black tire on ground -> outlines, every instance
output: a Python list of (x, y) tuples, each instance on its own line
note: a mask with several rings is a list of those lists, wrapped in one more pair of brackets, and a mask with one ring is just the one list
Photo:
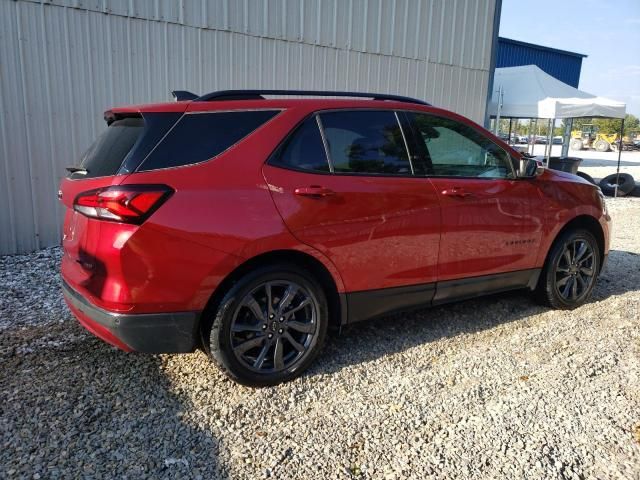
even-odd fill
[(617, 174), (608, 175), (599, 182), (599, 185), (603, 193), (608, 196), (613, 196), (615, 191), (616, 183), (616, 179), (618, 178), (618, 189), (617, 196), (624, 196), (630, 193), (635, 188), (635, 180), (630, 174), (620, 173), (618, 177)]
[(610, 147), (610, 144), (604, 140), (601, 139), (596, 141), (594, 145), (594, 149), (599, 152), (605, 152), (609, 151)]
[(571, 138), (570, 145), (571, 150), (582, 150), (584, 145), (583, 146), (583, 141), (580, 139), (574, 139), (576, 138), (572, 139)]
[(586, 180), (594, 185), (597, 185), (597, 182), (589, 175), (583, 172), (579, 171), (577, 171), (576, 174), (577, 175)]
[(256, 269), (241, 277), (226, 293), (215, 310), (209, 313), (214, 319), (203, 322), (203, 343), (209, 356), (232, 379), (247, 386), (258, 387), (274, 385), (295, 378), (308, 368), (321, 350), (326, 334), (328, 322), (328, 305), (324, 289), (308, 272), (293, 264), (280, 263)]
[(636, 185), (633, 190), (629, 193), (629, 196), (636, 197), (640, 197), (640, 184), (636, 184)]
[[(583, 304), (589, 297), (592, 291), (599, 273), (601, 264), (600, 251), (596, 239), (589, 231), (583, 229), (567, 230), (559, 236), (551, 247), (534, 293), (536, 300), (540, 303), (555, 309), (563, 309), (567, 310), (576, 308)], [(592, 275), (587, 277), (588, 272)], [(584, 247), (585, 251), (580, 250)]]

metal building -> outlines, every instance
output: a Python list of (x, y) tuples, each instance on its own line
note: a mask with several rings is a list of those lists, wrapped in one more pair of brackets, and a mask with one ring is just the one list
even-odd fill
[(300, 88), (382, 92), (415, 96), (463, 114), (479, 122), (484, 121), (501, 0), (160, 0), (138, 1), (116, 0), (0, 0), (0, 205), (0, 254), (26, 252), (59, 243), (62, 208), (56, 198), (59, 180), (104, 127), (102, 112), (113, 105), (170, 100), (170, 89), (187, 89), (198, 93), (231, 88)]
[(581, 71), (582, 61), (587, 55), (551, 48), (506, 38), (499, 37), (497, 50), (496, 63), (496, 68), (529, 65), (536, 65), (551, 76), (571, 86), (578, 88), (579, 80)]

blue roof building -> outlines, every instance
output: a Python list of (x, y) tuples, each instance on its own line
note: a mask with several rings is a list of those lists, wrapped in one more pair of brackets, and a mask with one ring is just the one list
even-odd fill
[(542, 46), (506, 38), (498, 37), (495, 68), (529, 65), (536, 65), (544, 71), (559, 80), (569, 85), (577, 88), (579, 83), (582, 61), (587, 55)]

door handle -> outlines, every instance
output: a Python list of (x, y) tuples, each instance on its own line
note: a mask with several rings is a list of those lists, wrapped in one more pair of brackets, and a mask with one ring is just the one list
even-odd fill
[(328, 196), (335, 195), (334, 191), (328, 188), (314, 185), (315, 186), (303, 187), (299, 187), (294, 190), (294, 192), (296, 195), (312, 197), (317, 198), (327, 197)]
[(441, 192), (443, 195), (450, 196), (460, 197), (463, 198), (473, 196), (473, 193), (465, 191), (463, 188), (459, 187), (453, 187), (450, 189), (446, 189)]

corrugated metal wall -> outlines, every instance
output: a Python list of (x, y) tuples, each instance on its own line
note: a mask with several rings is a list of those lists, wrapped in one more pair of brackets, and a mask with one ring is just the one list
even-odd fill
[(536, 65), (550, 75), (563, 82), (576, 88), (578, 87), (581, 72), (582, 60), (586, 55), (535, 45), (500, 37), (498, 40), (496, 59), (496, 68), (529, 65)]
[(55, 196), (66, 165), (73, 164), (103, 128), (102, 112), (113, 105), (170, 100), (169, 90), (186, 89), (201, 93), (227, 88), (291, 88), (356, 90), (402, 94), (422, 98), (482, 122), (485, 110), (496, 0), (181, 0), (132, 1), (128, 0), (0, 0), (0, 205), (0, 253), (24, 252), (59, 243), (62, 210)]

